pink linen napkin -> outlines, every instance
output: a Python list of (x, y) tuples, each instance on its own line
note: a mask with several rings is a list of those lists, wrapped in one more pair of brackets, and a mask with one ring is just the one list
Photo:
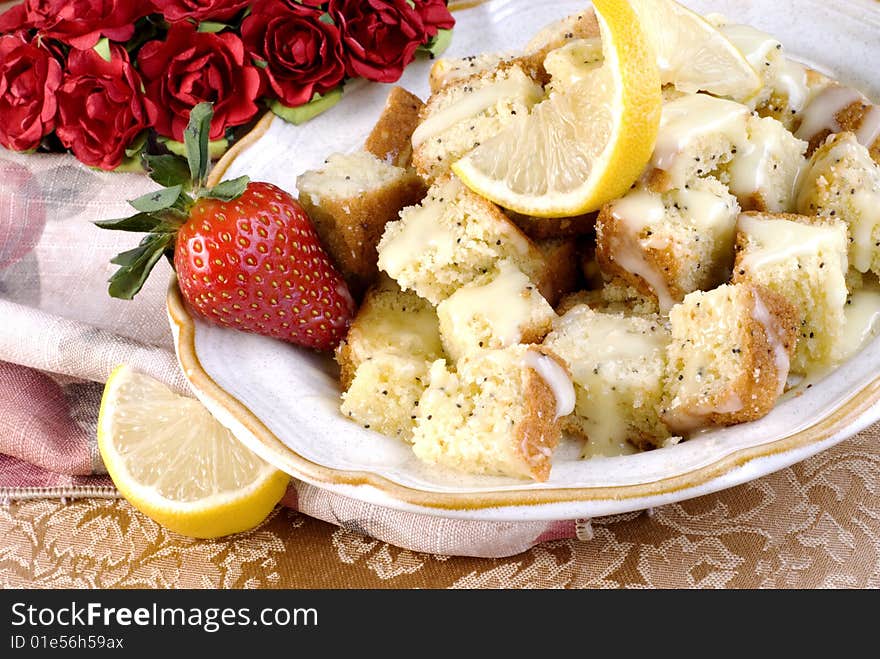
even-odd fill
[[(20, 155), (0, 149), (0, 502), (41, 497), (118, 497), (102, 463), (96, 444), (96, 421), (104, 381), (115, 366), (123, 362), (183, 393), (190, 391), (175, 358), (165, 308), (165, 291), (171, 268), (163, 261), (134, 301), (115, 300), (106, 295), (106, 281), (114, 269), (109, 258), (134, 244), (131, 235), (103, 231), (91, 225), (94, 220), (126, 216), (129, 210), (126, 201), (157, 187), (144, 175), (100, 172), (88, 168), (66, 155)], [(295, 480), (283, 503), (307, 514), (405, 548), (432, 553), (499, 557), (515, 554), (546, 540), (574, 537), (577, 532), (575, 521), (502, 523), (468, 522), (400, 512), (342, 497)]]

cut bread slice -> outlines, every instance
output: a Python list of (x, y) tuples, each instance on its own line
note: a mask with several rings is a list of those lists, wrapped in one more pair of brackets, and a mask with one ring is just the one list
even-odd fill
[(563, 420), (563, 429), (588, 441), (590, 455), (615, 455), (627, 452), (627, 443), (644, 449), (659, 446), (669, 439), (670, 433), (660, 418), (666, 347), (669, 341), (669, 330), (658, 316), (643, 318), (595, 311), (585, 304), (576, 304), (557, 320), (552, 331), (544, 341), (544, 346), (567, 362), (575, 386), (576, 402), (574, 412)]
[(549, 476), (552, 457), (561, 435), (559, 418), (570, 413), (574, 404), (574, 392), (569, 375), (559, 359), (540, 347), (519, 345), (502, 350), (488, 350), (471, 353), (459, 362), (455, 373), (449, 370), (444, 360), (438, 360), (431, 366), (429, 386), (420, 399), (417, 423), (413, 437), (413, 451), (423, 461), (474, 474), (489, 474), (545, 481)]
[(880, 275), (880, 166), (872, 160), (866, 147), (859, 143), (853, 133), (841, 133), (830, 137), (812, 156), (800, 179), (797, 201), (797, 208), (800, 213), (841, 219), (846, 223), (849, 233), (849, 257), (851, 265), (860, 272), (865, 273), (870, 271)]
[(730, 190), (737, 198), (743, 210), (754, 210), (781, 213), (794, 211), (796, 203), (795, 196), (797, 178), (806, 163), (805, 155), (807, 143), (794, 137), (781, 123), (774, 119), (749, 116), (747, 120), (748, 140), (743, 146), (738, 148), (730, 162), (722, 166), (719, 179), (729, 186)]
[(866, 147), (869, 153), (876, 162), (880, 162), (880, 107), (873, 105), (860, 91), (833, 81), (813, 95), (801, 114), (796, 133), (797, 137), (809, 142), (808, 155), (825, 143), (829, 135), (845, 132), (853, 133), (859, 143)]
[(395, 86), (390, 91), (381, 115), (364, 144), (364, 150), (371, 153), (384, 162), (398, 167), (407, 168), (411, 167), (412, 149), (412, 135), (420, 120), (420, 114), (425, 104), (416, 96), (403, 88)]
[(696, 178), (711, 175), (722, 165), (731, 161), (738, 150), (746, 146), (748, 141), (747, 122), (749, 111), (744, 105), (704, 94), (688, 94), (664, 104), (662, 112), (659, 131), (647, 176), (648, 184), (651, 189), (660, 192), (681, 188)]
[(347, 388), (342, 395), (341, 411), (344, 415), (364, 427), (394, 438), (411, 441), (416, 421), (419, 401), (427, 386), (429, 369), (432, 362), (420, 356), (408, 356), (392, 352), (380, 352), (360, 364)]
[(413, 164), (420, 175), (429, 183), (448, 173), (453, 163), (500, 132), (518, 116), (526, 116), (533, 105), (545, 97), (543, 90), (519, 65), (514, 63), (445, 86), (429, 98), (421, 114), (421, 121), (412, 136)]
[(688, 295), (682, 304), (674, 306), (670, 314), (672, 339), (667, 348), (666, 391), (662, 417), (672, 431), (686, 434), (707, 426), (731, 425), (761, 418), (769, 412), (784, 389), (796, 340), (797, 313), (783, 297), (759, 286), (741, 283), (733, 285), (723, 285), (709, 292), (695, 292)]
[(421, 205), (403, 209), (399, 220), (388, 224), (379, 245), (379, 267), (397, 281), (404, 290), (412, 290), (434, 304), (438, 304), (458, 289), (490, 271), (500, 259), (508, 258), (533, 281), (539, 282), (546, 271), (546, 265), (540, 252), (495, 205), (473, 193), (454, 177), (447, 177), (434, 184)]
[(847, 297), (846, 277), (847, 267), (847, 237), (845, 225), (839, 219), (745, 213), (737, 221), (737, 253), (733, 281), (760, 285), (786, 299), (796, 311), (797, 349), (793, 355), (791, 369), (795, 373), (806, 374), (816, 368), (833, 364), (842, 352), (841, 341), (845, 323), (844, 309)]
[(360, 295), (377, 276), (377, 245), (388, 222), (396, 219), (402, 208), (419, 202), (425, 195), (424, 183), (412, 172), (390, 164), (365, 151), (347, 154), (336, 154), (329, 156), (323, 169), (305, 172), (298, 179), (299, 200), (313, 222), (321, 241), (356, 295)]
[(638, 188), (602, 209), (596, 223), (598, 263), (607, 277), (620, 279), (643, 294), (657, 298), (661, 312), (666, 313), (689, 292), (713, 288), (729, 278), (733, 255), (734, 228), (739, 209), (737, 201), (717, 179), (694, 179), (684, 187), (661, 194)]
[(336, 350), (336, 361), (340, 364), (342, 389), (350, 387), (359, 366), (364, 362), (382, 355), (391, 354), (407, 358), (414, 357), (430, 362), (443, 356), (437, 314), (432, 305), (412, 292), (404, 292), (392, 281), (383, 277), (378, 285), (368, 291), (346, 336)]
[(520, 271), (511, 261), (505, 259), (500, 262), (492, 272), (462, 287), (437, 306), (437, 313), (439, 318), (441, 339), (447, 355), (455, 361), (476, 350), (505, 348), (522, 343), (539, 343), (550, 330), (556, 316), (552, 308), (525, 274)]

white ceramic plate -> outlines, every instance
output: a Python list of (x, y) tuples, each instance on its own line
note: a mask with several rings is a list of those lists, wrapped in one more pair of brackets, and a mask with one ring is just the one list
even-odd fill
[[(197, 396), (243, 442), (268, 461), (296, 477), (347, 496), (400, 509), (470, 519), (515, 520), (567, 519), (612, 514), (666, 504), (736, 485), (793, 464), (840, 441), (880, 418), (880, 338), (871, 343), (859, 355), (804, 393), (780, 403), (765, 419), (708, 433), (674, 447), (630, 456), (580, 461), (575, 443), (564, 443), (556, 455), (549, 481), (539, 484), (510, 479), (462, 475), (420, 463), (406, 444), (358, 427), (338, 413), (339, 391), (332, 361), (271, 339), (226, 330), (194, 320), (185, 310), (173, 281), (169, 289), (168, 308), (179, 360)], [(880, 81), (873, 67), (880, 58), (880, 5), (872, 0), (724, 1), (687, 2), (700, 13), (719, 12), (772, 33), (784, 43), (789, 53), (877, 97)], [(295, 191), (296, 175), (319, 164), (331, 152), (358, 149), (381, 110), (388, 89), (381, 85), (354, 84), (338, 107), (300, 128), (267, 118), (224, 162), (220, 170), (226, 178), (246, 174)], [(583, 2), (537, 2), (533, 0), (498, 0), (461, 3), (451, 56), (519, 48), (539, 26), (583, 8)], [(400, 84), (426, 97), (428, 61), (411, 66)]]

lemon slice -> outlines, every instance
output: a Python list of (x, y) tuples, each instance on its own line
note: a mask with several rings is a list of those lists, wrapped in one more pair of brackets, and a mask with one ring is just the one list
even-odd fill
[(583, 77), (569, 88), (552, 93), (548, 99), (534, 107), (529, 115), (518, 120), (453, 165), (454, 172), (475, 192), (511, 210), (539, 217), (566, 217), (591, 211), (622, 195), (641, 173), (652, 154), (658, 130), (662, 101), (658, 70), (653, 49), (630, 6), (618, 0), (595, 0), (595, 4), (602, 38), (603, 66), (583, 72)]
[(758, 74), (745, 57), (728, 38), (701, 16), (672, 0), (629, 0), (638, 15), (641, 26), (655, 48), (662, 84), (672, 83), (680, 91), (691, 93), (702, 91), (740, 101), (749, 99), (760, 91), (762, 82)]
[(191, 537), (214, 538), (250, 529), (265, 519), (285, 492), (290, 477), (274, 468), (242, 446), (198, 401), (176, 395), (162, 384), (123, 365), (116, 368), (108, 379), (102, 398), (98, 424), (98, 446), (106, 467), (118, 489), (131, 504), (165, 528)]

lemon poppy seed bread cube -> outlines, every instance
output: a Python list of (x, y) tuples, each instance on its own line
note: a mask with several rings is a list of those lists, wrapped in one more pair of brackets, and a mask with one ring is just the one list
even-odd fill
[(447, 367), (445, 360), (438, 360), (431, 366), (428, 387), (421, 397), (413, 441), (414, 452), (423, 461), (469, 473), (506, 476), (544, 481), (549, 475), (553, 453), (561, 436), (559, 417), (568, 414), (574, 401), (574, 393), (570, 378), (561, 361), (539, 346), (518, 345), (501, 350), (487, 350), (470, 353), (459, 361), (454, 372)]
[(322, 243), (355, 293), (360, 295), (376, 277), (378, 257), (376, 247), (387, 222), (397, 219), (400, 210), (421, 200), (426, 192), (423, 183), (413, 172), (389, 164), (366, 152), (330, 155), (322, 169), (305, 172), (298, 179), (299, 200), (312, 220)]
[(809, 215), (838, 218), (846, 223), (849, 234), (849, 255), (851, 265), (860, 272), (865, 273), (870, 271), (880, 275), (880, 166), (872, 160), (866, 147), (860, 144), (852, 133), (842, 133), (830, 137), (812, 156), (807, 167), (801, 176), (797, 202), (798, 212)]
[(739, 218), (737, 225), (737, 251), (733, 281), (760, 285), (785, 298), (796, 309), (797, 347), (792, 360), (792, 371), (804, 375), (815, 368), (833, 364), (839, 358), (845, 321), (844, 311), (847, 297), (846, 277), (847, 267), (847, 232), (843, 222), (834, 218), (746, 213)]
[(341, 410), (344, 415), (361, 425), (389, 436), (407, 440), (411, 438), (419, 399), (427, 384), (427, 375), (431, 363), (443, 355), (436, 312), (431, 305), (411, 292), (402, 292), (393, 281), (384, 278), (369, 290), (345, 338), (336, 350), (336, 359), (340, 366), (340, 378), (343, 391)]
[(421, 113), (421, 121), (412, 136), (413, 152), (413, 163), (420, 176), (430, 182), (448, 173), (453, 163), (484, 142), (498, 134), (518, 116), (526, 116), (534, 104), (543, 99), (543, 88), (526, 73), (521, 66), (514, 64), (448, 85), (430, 97)]
[(563, 430), (589, 441), (591, 454), (619, 454), (627, 442), (642, 449), (660, 446), (670, 438), (670, 433), (660, 417), (666, 350), (670, 335), (664, 320), (657, 316), (642, 317), (597, 311), (584, 304), (574, 304), (562, 317), (558, 318), (543, 345), (567, 362), (575, 386), (576, 402), (574, 412), (563, 419)]
[(539, 57), (544, 58), (551, 52), (561, 48), (575, 41), (592, 39), (600, 37), (599, 25), (595, 12), (592, 8), (587, 8), (557, 21), (550, 23), (538, 31), (526, 45), (524, 49), (526, 53)]
[(722, 166), (719, 178), (737, 198), (742, 209), (781, 213), (794, 211), (796, 203), (795, 195), (797, 178), (806, 163), (805, 154), (808, 144), (794, 136), (779, 122), (772, 118), (761, 118), (750, 116), (747, 120), (748, 138), (746, 144), (739, 147), (731, 160)]
[(509, 52), (504, 53), (484, 53), (457, 58), (439, 58), (432, 64), (429, 74), (429, 83), (431, 94), (436, 93), (448, 85), (457, 84), (469, 78), (491, 72), (504, 65), (508, 65), (516, 60), (520, 55)]
[(359, 365), (349, 386), (342, 394), (341, 412), (346, 416), (366, 429), (371, 429), (393, 438), (410, 441), (414, 430), (420, 398), (427, 386), (430, 361), (421, 358), (389, 353), (380, 353)]
[(364, 144), (364, 150), (371, 153), (384, 162), (398, 167), (407, 168), (411, 166), (412, 148), (411, 137), (419, 122), (424, 103), (415, 95), (400, 87), (393, 87), (389, 93), (381, 115)]
[(784, 389), (796, 340), (796, 311), (782, 296), (752, 284), (741, 283), (733, 285), (725, 284), (711, 291), (691, 293), (670, 311), (671, 341), (667, 348), (667, 360), (662, 418), (673, 432), (684, 434), (709, 425), (731, 425), (761, 418), (769, 412)]
[(660, 125), (654, 151), (645, 176), (650, 189), (661, 192), (682, 188), (696, 178), (711, 175), (722, 165), (732, 160), (737, 151), (747, 143), (747, 119), (750, 115), (748, 108), (738, 103), (700, 93), (686, 95), (663, 104)]
[(540, 282), (546, 276), (547, 266), (541, 253), (495, 205), (472, 192), (455, 177), (446, 177), (434, 184), (421, 204), (402, 210), (399, 220), (388, 224), (379, 245), (379, 268), (395, 279), (403, 290), (412, 290), (433, 304), (438, 304), (460, 288), (490, 271), (500, 259), (508, 258), (534, 282)]
[(596, 223), (596, 256), (601, 269), (607, 279), (620, 279), (643, 295), (656, 297), (663, 313), (691, 291), (711, 289), (729, 278), (733, 255), (734, 228), (739, 209), (737, 201), (722, 183), (713, 178), (693, 179), (681, 189), (675, 189), (662, 194), (638, 187), (602, 209)]
[(393, 354), (404, 357), (416, 357), (429, 362), (442, 357), (443, 353), (436, 311), (432, 305), (412, 292), (402, 292), (395, 282), (382, 276), (379, 283), (368, 291), (344, 339), (336, 349), (335, 357), (340, 367), (342, 388), (348, 390), (359, 366), (366, 361), (381, 355)]
[(857, 135), (859, 142), (865, 146), (871, 156), (876, 162), (880, 162), (880, 108), (869, 101), (866, 96), (854, 88), (842, 84), (837, 81), (830, 81), (812, 95), (809, 101), (799, 116), (795, 133), (798, 137), (809, 142), (808, 155), (826, 143), (829, 136), (840, 133), (849, 132)]
[(455, 361), (476, 350), (505, 348), (522, 343), (539, 343), (550, 330), (556, 316), (552, 308), (535, 286), (510, 260), (502, 260), (492, 272), (457, 290), (437, 307), (441, 338), (446, 354)]
[(746, 104), (751, 108), (763, 105), (769, 101), (774, 91), (774, 84), (780, 75), (786, 60), (781, 43), (774, 37), (749, 25), (733, 23), (726, 20), (718, 21), (712, 20), (713, 25), (742, 53), (761, 79), (762, 87), (758, 93), (750, 96), (734, 99)]

